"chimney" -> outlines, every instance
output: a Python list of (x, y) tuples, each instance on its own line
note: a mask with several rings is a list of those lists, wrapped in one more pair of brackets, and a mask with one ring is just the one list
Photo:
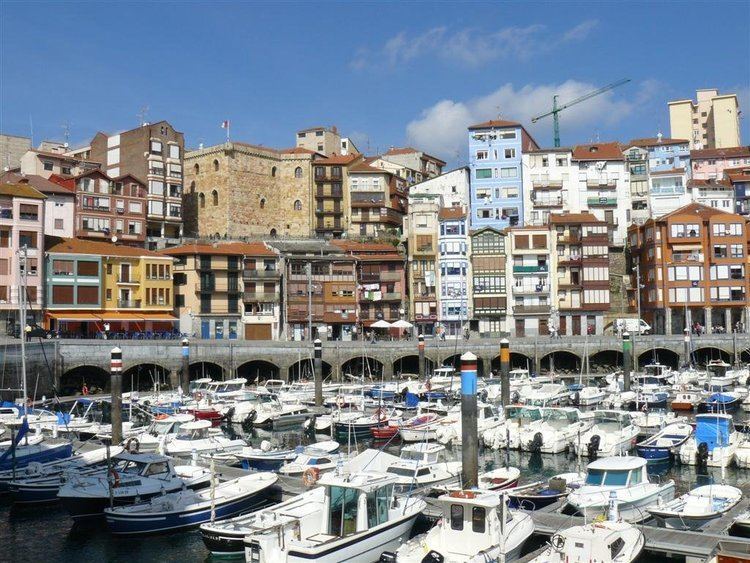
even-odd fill
[(658, 143), (662, 143), (662, 138), (663, 136), (660, 130), (657, 135), (657, 141)]
[(332, 132), (335, 134), (339, 133), (338, 132), (337, 128), (334, 124), (331, 128)]

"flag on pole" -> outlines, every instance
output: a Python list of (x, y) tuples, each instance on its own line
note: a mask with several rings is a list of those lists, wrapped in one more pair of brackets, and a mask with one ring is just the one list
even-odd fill
[(226, 120), (221, 123), (221, 128), (224, 129), (229, 129), (229, 122), (230, 121)]

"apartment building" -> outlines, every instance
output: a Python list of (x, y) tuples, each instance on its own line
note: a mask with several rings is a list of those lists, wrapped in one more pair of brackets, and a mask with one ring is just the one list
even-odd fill
[(121, 332), (148, 338), (149, 334), (174, 331), (177, 319), (173, 315), (172, 259), (154, 252), (135, 247), (88, 240), (49, 238), (45, 255), (46, 265), (46, 299), (45, 322), (47, 327), (73, 337), (94, 337), (109, 327), (110, 332)]
[(548, 224), (550, 215), (564, 210), (570, 212), (580, 212), (582, 203), (579, 198), (578, 167), (572, 164), (572, 150), (568, 148), (543, 148), (526, 151), (522, 154), (523, 174), (524, 223), (536, 226)]
[(471, 330), (477, 332), (483, 337), (500, 337), (508, 332), (506, 321), (507, 303), (506, 274), (506, 258), (505, 249), (507, 236), (503, 231), (490, 227), (484, 227), (471, 231), (469, 235), (471, 249), (470, 254), (471, 286), (472, 301), (470, 326)]
[(404, 238), (408, 249), (409, 271), (409, 316), (419, 333), (427, 335), (435, 335), (438, 318), (437, 271), (438, 245), (437, 241), (438, 229), (438, 214), (443, 205), (442, 196), (433, 194), (410, 194), (408, 213), (404, 221)]
[(539, 148), (521, 124), (512, 121), (493, 120), (469, 126), (469, 154), (471, 177), (471, 213), (470, 223), (473, 229), (488, 226), (499, 228), (518, 226), (523, 225), (524, 213), (524, 200), (522, 192), (522, 150), (534, 150)]
[(736, 146), (727, 148), (714, 149), (694, 150), (690, 152), (692, 164), (692, 178), (697, 180), (714, 179), (722, 179), (725, 170), (745, 165), (750, 165), (750, 146)]
[(23, 175), (17, 172), (6, 171), (0, 175), (0, 183), (15, 184), (27, 184), (46, 196), (44, 203), (45, 210), (44, 214), (45, 218), (44, 231), (46, 235), (69, 238), (74, 236), (75, 198), (74, 189), (38, 175)]
[(622, 148), (617, 142), (582, 145), (575, 146), (572, 153), (572, 162), (578, 169), (578, 178), (581, 202), (586, 201), (585, 209), (608, 225), (611, 234), (610, 243), (615, 246), (623, 246), (626, 239), (627, 228), (631, 221), (631, 195), (629, 183), (629, 173), (626, 168)]
[(324, 241), (301, 240), (297, 241), (273, 241), (268, 243), (271, 248), (277, 250), (284, 258), (284, 268), (285, 290), (282, 298), (285, 305), (284, 316), (286, 324), (286, 337), (291, 340), (313, 340), (317, 338), (339, 340), (352, 340), (357, 338), (357, 276), (356, 272), (357, 258), (345, 252), (339, 247)]
[(302, 130), (297, 132), (297, 138), (296, 147), (300, 148), (326, 156), (343, 155), (350, 155), (359, 153), (359, 151), (350, 138), (342, 138), (336, 126), (329, 127), (315, 127)]
[(32, 148), (31, 143), (31, 139), (28, 137), (4, 134), (0, 133), (0, 169), (5, 171), (12, 170), (19, 168), (22, 156)]
[[(10, 184), (2, 183), (0, 187), (0, 322), (4, 322), (8, 333), (12, 334), (17, 329), (20, 288), (19, 279), (25, 286), (28, 322), (40, 322), (43, 302), (41, 261), (44, 245), (43, 235), (44, 229), (45, 195), (27, 184)], [(21, 251), (26, 248), (26, 260), (21, 259)]]
[(69, 180), (65, 184), (72, 183), (75, 191), (75, 218), (74, 231), (76, 238), (121, 242), (133, 246), (143, 246), (146, 239), (147, 227), (147, 209), (146, 186), (130, 173), (113, 179), (100, 170), (91, 170)]
[(36, 175), (48, 178), (53, 175), (68, 177), (78, 175), (87, 171), (100, 168), (101, 162), (64, 154), (60, 152), (54, 152), (38, 150), (29, 150), (20, 158), (20, 173), (26, 176)]
[(187, 234), (200, 237), (219, 237), (233, 239), (244, 237), (272, 236), (311, 236), (313, 217), (312, 208), (313, 196), (312, 163), (316, 153), (304, 148), (276, 149), (235, 141), (185, 152), (185, 166), (184, 229)]
[(90, 144), (91, 159), (102, 163), (102, 170), (109, 178), (118, 178), (125, 175), (130, 175), (147, 184), (147, 210), (146, 243), (149, 249), (178, 244), (183, 234), (182, 208), (184, 136), (165, 120), (155, 123), (148, 123), (134, 129), (111, 135), (100, 132), (95, 135)]
[(699, 204), (729, 212), (735, 212), (735, 190), (729, 180), (720, 180), (712, 179), (700, 180), (694, 179), (688, 181), (687, 187), (691, 197), (691, 201)]
[(443, 207), (438, 211), (438, 242), (439, 256), (438, 254), (439, 319), (442, 332), (446, 337), (457, 338), (462, 337), (464, 329), (468, 327), (468, 321), (470, 317), (471, 294), (468, 282), (472, 279), (469, 258), (467, 214), (465, 209), (458, 207)]
[(609, 241), (607, 224), (588, 212), (555, 214), (550, 217), (550, 242), (555, 250), (557, 267), (555, 276), (551, 279), (554, 298), (554, 307), (552, 311), (553, 323), (561, 336), (570, 335), (603, 334), (606, 323), (606, 316), (610, 309)]
[(349, 167), (348, 172), (348, 188), (351, 206), (349, 232), (352, 236), (375, 237), (388, 233), (400, 233), (407, 207), (408, 185), (406, 180), (393, 173), (372, 166), (372, 159), (365, 159)]
[(650, 215), (649, 188), (649, 153), (647, 149), (637, 145), (628, 144), (623, 146), (623, 153), (625, 157), (626, 169), (629, 177), (631, 200), (631, 220), (638, 224), (642, 224)]
[(278, 253), (260, 242), (242, 244), (244, 254), (243, 285), (243, 312), (242, 321), (244, 328), (244, 339), (249, 340), (275, 340), (284, 338), (284, 327), (283, 304), (281, 299), (283, 282), (282, 275), (283, 263)]
[(750, 165), (747, 166), (732, 168), (724, 170), (724, 178), (731, 183), (734, 190), (735, 206), (735, 212), (745, 216), (750, 214)]
[(314, 181), (315, 185), (314, 200), (314, 231), (317, 236), (326, 236), (334, 238), (340, 238), (342, 234), (350, 230), (351, 220), (350, 212), (351, 206), (351, 197), (348, 184), (349, 180), (349, 168), (362, 162), (363, 157), (357, 154), (342, 156), (335, 155), (324, 159), (317, 159), (314, 164)]
[(719, 326), (730, 332), (739, 320), (747, 326), (748, 318), (748, 229), (744, 216), (692, 203), (662, 217), (651, 219), (641, 226), (633, 226), (628, 230), (633, 261), (631, 271), (634, 276), (636, 264), (640, 266), (641, 300), (642, 316), (658, 334), (682, 334), (685, 329), (698, 323), (707, 328)]
[(525, 336), (548, 335), (552, 308), (552, 297), (553, 293), (551, 273), (556, 270), (556, 254), (550, 251), (550, 237), (554, 235), (547, 226), (526, 226), (507, 229), (507, 251), (506, 276), (510, 286), (509, 291), (512, 296), (512, 315), (509, 321), (509, 330), (513, 336), (521, 337)]
[[(357, 259), (357, 294), (360, 328), (366, 332), (373, 323), (382, 320), (392, 323), (405, 318), (408, 306), (405, 273), (405, 256), (399, 253), (395, 247), (389, 244), (363, 243), (341, 240), (334, 240), (333, 244)], [(398, 336), (402, 331), (390, 329), (394, 336)]]
[(468, 209), (470, 202), (470, 171), (468, 167), (463, 167), (443, 173), (433, 178), (416, 183), (410, 186), (409, 191), (409, 195), (439, 195), (447, 207), (462, 207)]
[(376, 160), (381, 166), (388, 167), (395, 167), (395, 173), (408, 181), (409, 185), (417, 183), (436, 177), (442, 174), (442, 170), (446, 163), (440, 159), (417, 149), (410, 147), (392, 147)]
[(668, 103), (670, 117), (671, 137), (689, 139), (693, 149), (706, 149), (735, 147), (741, 145), (740, 134), (740, 112), (738, 99), (736, 94), (726, 94), (720, 95), (718, 89), (703, 89), (697, 91), (697, 102), (689, 99), (672, 101)]

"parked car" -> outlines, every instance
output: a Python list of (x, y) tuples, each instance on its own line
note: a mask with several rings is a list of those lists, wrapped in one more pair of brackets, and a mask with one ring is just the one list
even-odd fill
[[(26, 334), (26, 339), (28, 340), (34, 338), (50, 339), (58, 337), (57, 331), (48, 330), (36, 324), (27, 325)], [(16, 338), (20, 338), (19, 329), (20, 328), (17, 324), (14, 328), (13, 336)]]
[(634, 318), (617, 318), (613, 323), (613, 330), (615, 334), (621, 334), (626, 331), (631, 334), (650, 334), (652, 327), (642, 319)]

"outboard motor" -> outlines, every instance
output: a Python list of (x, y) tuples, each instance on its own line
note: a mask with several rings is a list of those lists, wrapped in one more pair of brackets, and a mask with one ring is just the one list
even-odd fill
[(541, 433), (537, 432), (529, 443), (529, 451), (533, 453), (541, 453), (541, 448), (543, 444), (543, 437)]
[(520, 400), (520, 395), (518, 391), (513, 391), (510, 395), (510, 402), (515, 404), (519, 402)]
[(580, 392), (578, 391), (576, 391), (573, 398), (573, 404), (577, 406), (580, 405)]
[(587, 448), (588, 457), (591, 461), (595, 461), (597, 459), (598, 451), (600, 444), (601, 439), (599, 435), (593, 435), (588, 443)]
[(431, 550), (422, 558), (421, 563), (444, 563), (445, 557), (441, 554), (435, 550)]
[(232, 418), (234, 415), (235, 411), (235, 407), (230, 407), (225, 414), (223, 418), (228, 422), (231, 422)]
[(709, 453), (708, 444), (705, 442), (701, 442), (698, 446), (696, 454), (696, 458), (697, 472), (703, 472), (707, 471), (707, 464)]
[(391, 552), (386, 551), (381, 553), (381, 555), (379, 559), (379, 563), (396, 563), (397, 559), (395, 552)]

